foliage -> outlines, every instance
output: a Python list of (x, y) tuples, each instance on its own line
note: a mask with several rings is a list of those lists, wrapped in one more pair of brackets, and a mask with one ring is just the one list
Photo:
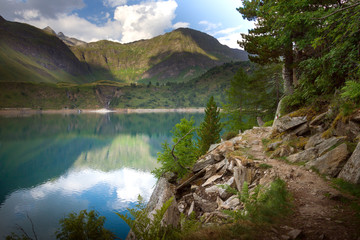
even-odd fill
[(233, 193), (236, 193), (240, 201), (244, 204), (244, 208), (234, 211), (224, 210), (235, 222), (241, 220), (246, 220), (250, 221), (254, 223), (273, 223), (274, 221), (287, 214), (291, 211), (290, 195), (286, 188), (286, 183), (278, 178), (273, 181), (268, 189), (264, 189), (260, 184), (250, 193), (248, 188), (248, 184), (245, 180), (241, 192), (227, 186), (227, 190)]
[(255, 71), (248, 75), (243, 69), (239, 69), (239, 70), (230, 84), (230, 87), (226, 93), (226, 102), (223, 106), (225, 119), (226, 119), (225, 123), (228, 129), (233, 131), (249, 129), (256, 124), (256, 118), (260, 117), (266, 121), (271, 120), (275, 113), (278, 101), (279, 101), (282, 94), (282, 88), (279, 65), (270, 65), (272, 66), (263, 67), (259, 66)]
[(225, 140), (229, 140), (237, 136), (239, 134), (235, 131), (227, 131), (229, 132), (225, 132), (222, 136), (222, 139)]
[(355, 81), (347, 81), (345, 86), (342, 89), (342, 95), (341, 93), (342, 98), (350, 100), (355, 102), (359, 104), (360, 102), (360, 83)]
[(103, 227), (105, 221), (105, 217), (101, 216), (99, 218), (99, 214), (93, 210), (89, 211), (85, 210), (81, 210), (78, 214), (74, 213), (70, 213), (66, 218), (60, 220), (61, 228), (56, 231), (56, 238), (62, 240), (69, 240), (94, 239), (92, 240), (99, 239), (116, 239), (115, 235), (110, 231)]
[(138, 240), (155, 240), (172, 239), (174, 232), (172, 227), (167, 225), (164, 226), (162, 223), (163, 218), (167, 210), (171, 205), (173, 201), (173, 197), (168, 200), (163, 204), (161, 208), (156, 210), (150, 219), (150, 213), (142, 197), (139, 195), (137, 205), (133, 208), (127, 208), (129, 214), (125, 214), (116, 213), (121, 219), (127, 223)]
[[(282, 61), (288, 76), (283, 75), (295, 88), (294, 94), (286, 98), (284, 102), (285, 114), (305, 104), (311, 104), (317, 96), (329, 94), (333, 94), (338, 89), (343, 88), (343, 98), (351, 98), (359, 100), (357, 93), (360, 76), (360, 59), (358, 41), (360, 34), (359, 30), (360, 22), (360, 3), (350, 0), (340, 1), (336, 0), (320, 1), (303, 0), (297, 1), (275, 1), (253, 0), (243, 0), (243, 6), (238, 9), (244, 18), (251, 20), (257, 20), (257, 26), (244, 35), (241, 44), (249, 53), (254, 54), (249, 58), (253, 61), (263, 64)], [(291, 83), (293, 78), (295, 82)]]
[(338, 178), (334, 178), (333, 180), (332, 178), (332, 185), (337, 189), (343, 192), (349, 193), (354, 196), (360, 198), (360, 184), (354, 184), (347, 182), (342, 179)]
[(180, 178), (184, 176), (189, 170), (188, 170), (195, 162), (197, 158), (197, 149), (193, 140), (194, 125), (194, 121), (193, 116), (189, 122), (186, 118), (181, 119), (180, 123), (176, 124), (171, 132), (173, 135), (172, 139), (173, 145), (171, 148), (168, 142), (164, 142), (162, 145), (162, 152), (159, 152), (157, 160), (162, 166), (151, 172), (159, 179), (163, 173), (168, 172), (172, 172), (176, 174)]
[(211, 96), (207, 104), (205, 111), (204, 121), (201, 123), (197, 131), (198, 139), (197, 146), (199, 151), (199, 155), (201, 155), (205, 154), (208, 150), (211, 144), (217, 143), (221, 140), (220, 137), (220, 133), (222, 129), (222, 125), (220, 122), (220, 110), (217, 106), (214, 100), (213, 96)]

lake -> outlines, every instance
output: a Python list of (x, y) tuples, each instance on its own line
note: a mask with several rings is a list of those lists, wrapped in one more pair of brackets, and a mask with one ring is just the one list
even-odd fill
[(203, 113), (157, 113), (135, 114), (111, 114), (38, 114), (26, 117), (0, 117), (0, 239), (13, 232), (19, 233), (19, 225), (33, 238), (30, 220), (32, 221), (39, 240), (46, 239), (55, 239), (55, 232), (59, 226), (59, 220), (72, 212), (78, 213), (82, 209), (95, 210), (101, 215), (106, 217), (105, 227), (113, 232), (119, 237), (124, 239), (130, 229), (114, 212), (127, 213), (126, 208), (135, 206), (139, 194), (148, 200), (157, 181), (150, 172), (157, 166), (156, 158), (163, 142), (171, 140), (171, 129), (181, 118), (194, 116), (197, 125), (203, 120)]

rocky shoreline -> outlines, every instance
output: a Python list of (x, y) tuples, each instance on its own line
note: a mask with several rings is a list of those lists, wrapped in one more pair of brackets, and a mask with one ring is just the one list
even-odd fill
[(173, 113), (171, 112), (178, 113), (176, 112), (183, 113), (203, 113), (205, 108), (184, 108), (164, 109), (166, 108), (160, 109), (52, 109), (40, 110), (28, 108), (5, 108), (0, 110), (0, 116), (16, 117), (23, 116), (28, 116), (36, 114), (67, 114), (90, 113), (95, 113), (99, 114), (112, 113), (125, 113), (123, 114), (132, 113)]
[[(330, 111), (310, 117), (305, 114), (293, 113), (278, 119), (274, 123), (273, 127), (256, 127), (241, 134), (234, 138), (211, 147), (208, 152), (197, 161), (188, 177), (179, 181), (169, 173), (160, 179), (150, 199), (148, 206), (152, 212), (161, 207), (169, 198), (174, 197), (174, 201), (163, 220), (164, 224), (178, 225), (180, 220), (180, 213), (188, 216), (193, 213), (204, 225), (223, 224), (229, 217), (222, 210), (238, 210), (244, 207), (243, 203), (239, 201), (238, 197), (224, 190), (222, 185), (228, 185), (240, 191), (245, 181), (248, 183), (250, 194), (259, 184), (265, 187), (270, 185), (274, 179), (279, 178), (285, 181), (289, 190), (294, 197), (294, 212), (293, 216), (275, 229), (265, 234), (263, 239), (297, 239), (301, 236), (307, 239), (358, 239), (360, 232), (352, 210), (343, 202), (339, 200), (347, 197), (331, 186), (331, 179), (340, 178), (355, 184), (360, 184), (360, 110), (343, 120), (335, 119)], [(133, 239), (130, 234), (127, 239)]]

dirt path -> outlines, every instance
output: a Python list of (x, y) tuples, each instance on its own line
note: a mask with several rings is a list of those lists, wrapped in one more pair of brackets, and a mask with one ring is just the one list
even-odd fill
[(318, 174), (306, 169), (302, 166), (290, 165), (283, 161), (271, 159), (265, 154), (262, 143), (262, 139), (268, 137), (270, 133), (270, 128), (256, 128), (245, 133), (244, 139), (247, 139), (249, 149), (248, 154), (252, 155), (255, 159), (262, 160), (273, 167), (268, 171), (274, 171), (279, 177), (287, 182), (288, 188), (294, 199), (294, 213), (277, 228), (272, 230), (274, 232), (269, 235), (270, 239), (290, 239), (283, 235), (294, 229), (301, 230), (301, 239), (325, 239), (360, 240), (360, 222), (353, 210), (344, 200), (345, 196), (331, 186), (329, 181), (319, 176)]

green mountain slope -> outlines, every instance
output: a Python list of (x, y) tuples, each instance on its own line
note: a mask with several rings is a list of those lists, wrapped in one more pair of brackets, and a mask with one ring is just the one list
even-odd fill
[(55, 36), (32, 26), (25, 24), (7, 21), (0, 16), (0, 81), (5, 82), (19, 81), (42, 82), (72, 82), (79, 83), (86, 82), (93, 80), (86, 64), (80, 62), (63, 42)]
[(80, 61), (87, 63), (98, 80), (105, 79), (127, 82), (141, 82), (146, 83), (150, 81), (167, 82), (182, 82), (187, 81), (201, 75), (212, 67), (228, 62), (235, 61), (243, 61), (247, 60), (247, 53), (240, 50), (230, 48), (221, 44), (214, 38), (204, 33), (190, 29), (180, 28), (169, 33), (147, 40), (143, 40), (127, 44), (122, 44), (103, 40), (97, 42), (71, 47), (71, 49)]
[(52, 109), (75, 108), (85, 109), (90, 108), (167, 108), (190, 107), (204, 107), (210, 96), (214, 96), (215, 100), (219, 103), (225, 101), (225, 90), (230, 86), (230, 82), (240, 67), (248, 71), (254, 70), (254, 65), (249, 62), (236, 62), (234, 63), (227, 63), (213, 68), (204, 74), (197, 78), (184, 83), (167, 83), (166, 85), (154, 84), (149, 85), (120, 83), (111, 81), (98, 81), (94, 83), (80, 84), (74, 84), (58, 83), (58, 84), (7, 82), (0, 82), (0, 108), (19, 108), (24, 107), (36, 109)]

